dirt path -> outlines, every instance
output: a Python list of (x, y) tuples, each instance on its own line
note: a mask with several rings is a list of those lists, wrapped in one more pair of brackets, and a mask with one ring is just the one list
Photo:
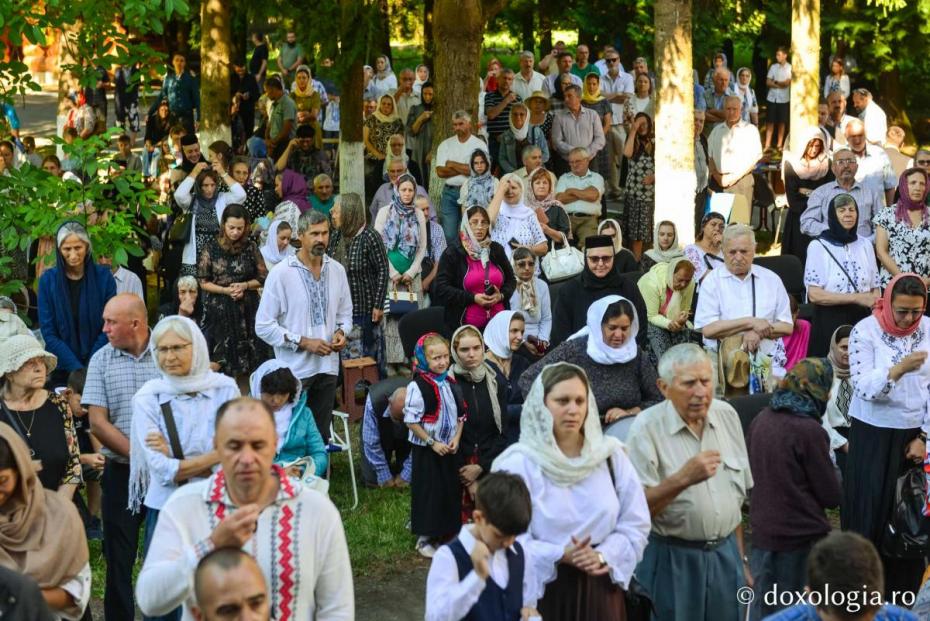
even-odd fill
[(357, 621), (412, 621), (425, 618), (425, 586), (429, 563), (418, 563), (416, 567), (408, 568), (399, 568), (397, 572), (377, 579), (355, 578), (356, 617)]

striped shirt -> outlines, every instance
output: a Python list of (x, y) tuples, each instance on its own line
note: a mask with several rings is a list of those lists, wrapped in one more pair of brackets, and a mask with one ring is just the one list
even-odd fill
[[(514, 98), (494, 119), (488, 118), (487, 125), (487, 130), (490, 136), (497, 136), (510, 128), (510, 111), (514, 104), (522, 101), (521, 97), (514, 92)], [(498, 91), (492, 91), (484, 94), (484, 104), (486, 112), (502, 103), (504, 98)]]
[[(147, 345), (144, 352), (138, 357), (107, 344), (93, 355), (88, 366), (84, 391), (82, 395), (82, 405), (102, 407), (107, 410), (109, 421), (124, 435), (129, 439), (131, 431), (132, 409), (132, 397), (148, 380), (160, 377), (150, 350)], [(109, 448), (103, 447), (101, 451), (106, 457), (118, 462), (128, 464), (128, 458), (114, 454)]]

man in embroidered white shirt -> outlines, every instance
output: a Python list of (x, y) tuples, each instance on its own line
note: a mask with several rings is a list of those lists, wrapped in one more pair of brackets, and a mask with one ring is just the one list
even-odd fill
[(319, 430), (324, 440), (328, 442), (339, 367), (339, 352), (346, 346), (346, 335), (352, 328), (352, 299), (345, 269), (342, 265), (324, 254), (329, 242), (330, 223), (327, 216), (315, 210), (309, 210), (300, 216), (297, 226), (301, 249), (271, 270), (265, 283), (255, 322), (256, 335), (274, 348), (276, 358), (286, 363), (301, 382)]
[[(753, 229), (744, 223), (728, 226), (724, 231), (722, 247), (725, 265), (714, 270), (702, 281), (694, 323), (695, 329), (702, 331), (705, 346), (713, 359), (717, 357), (718, 341), (735, 336), (741, 337), (741, 348), (751, 355), (758, 352), (772, 359), (772, 377), (783, 375), (784, 347), (780, 338), (794, 332), (788, 295), (780, 278), (772, 271), (753, 264), (756, 246)], [(726, 388), (722, 377), (716, 386), (719, 394)]]
[(215, 447), (221, 458), (221, 469), (207, 479), (178, 488), (164, 506), (136, 587), (137, 602), (145, 615), (163, 615), (183, 604), (182, 621), (193, 621), (194, 574), (199, 561), (216, 548), (239, 547), (254, 557), (269, 584), (274, 585), (270, 592), (272, 617), (278, 621), (314, 620), (319, 621), (354, 620), (353, 582), (346, 541), (338, 511), (327, 497), (288, 477), (282, 468), (273, 464), (277, 440), (273, 415), (261, 401), (245, 397), (225, 403), (216, 414)]

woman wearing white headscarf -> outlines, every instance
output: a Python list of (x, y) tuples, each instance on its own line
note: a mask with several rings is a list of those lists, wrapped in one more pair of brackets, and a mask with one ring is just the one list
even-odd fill
[(487, 349), (486, 359), (488, 363), (497, 374), (498, 382), (507, 386), (508, 403), (518, 407), (523, 401), (522, 394), (518, 386), (519, 379), (529, 365), (528, 361), (521, 355), (515, 353), (522, 347), (524, 339), (525, 321), (521, 312), (513, 310), (504, 310), (495, 315), (489, 322), (484, 330), (484, 338)]
[(146, 508), (144, 547), (146, 552), (155, 528), (160, 510), (171, 494), (181, 483), (208, 475), (220, 460), (213, 446), (215, 412), (225, 402), (241, 396), (236, 383), (231, 377), (211, 371), (206, 339), (195, 323), (187, 318), (175, 315), (164, 318), (152, 330), (150, 345), (155, 363), (161, 377), (147, 381), (132, 399), (129, 505), (136, 510), (143, 504)]
[(537, 212), (524, 204), (524, 183), (519, 175), (511, 173), (504, 176), (496, 189), (488, 207), (488, 213), (491, 220), (491, 239), (502, 245), (510, 261), (513, 250), (519, 247), (527, 247), (535, 256), (544, 256), (548, 250), (548, 241), (540, 223)]
[(268, 271), (291, 255), (295, 254), (295, 250), (290, 244), (292, 232), (292, 227), (287, 221), (281, 220), (274, 220), (270, 225), (267, 233), (267, 237), (261, 248), (261, 253)]
[(625, 619), (623, 591), (629, 587), (633, 572), (645, 549), (651, 524), (644, 491), (619, 441), (602, 435), (593, 390), (584, 371), (575, 365), (560, 363), (547, 366), (533, 383), (523, 407), (520, 441), (506, 450), (493, 464), (493, 470), (512, 472), (525, 480), (534, 505), (529, 530), (519, 538), (537, 576), (524, 601), (539, 601), (537, 608), (546, 621), (573, 621), (579, 619), (614, 621)]
[(261, 400), (273, 413), (277, 435), (275, 462), (283, 466), (302, 458), (310, 457), (313, 461), (313, 471), (316, 476), (322, 477), (326, 471), (328, 462), (325, 444), (319, 431), (312, 412), (307, 404), (307, 394), (302, 391), (301, 383), (286, 364), (273, 358), (265, 362), (257, 368), (250, 378), (250, 393), (253, 398)]
[(648, 357), (637, 347), (636, 336), (639, 331), (639, 320), (634, 305), (627, 299), (617, 295), (608, 295), (592, 303), (587, 313), (586, 326), (577, 332), (524, 372), (519, 382), (524, 394), (528, 393), (532, 383), (545, 367), (556, 362), (568, 362), (582, 368), (589, 379), (595, 395), (597, 409), (608, 433), (623, 438), (637, 413), (663, 400), (656, 383), (657, 374)]
[(644, 252), (641, 262), (643, 271), (647, 271), (659, 263), (668, 263), (684, 256), (683, 252), (679, 243), (677, 228), (674, 222), (666, 219), (655, 224), (652, 248)]
[(392, 69), (390, 60), (386, 55), (381, 55), (376, 59), (375, 68), (375, 72), (369, 84), (375, 97), (380, 97), (383, 95), (391, 93), (398, 88), (398, 83), (397, 78)]

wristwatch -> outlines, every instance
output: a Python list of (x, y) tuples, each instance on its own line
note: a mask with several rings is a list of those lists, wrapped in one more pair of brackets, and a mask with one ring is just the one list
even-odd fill
[(428, 438), (426, 440), (426, 445), (430, 447), (432, 447), (434, 445), (435, 441), (433, 437), (432, 436), (428, 436)]
[(608, 564), (604, 556), (601, 552), (597, 552), (597, 556), (600, 564), (602, 567), (607, 565)]

